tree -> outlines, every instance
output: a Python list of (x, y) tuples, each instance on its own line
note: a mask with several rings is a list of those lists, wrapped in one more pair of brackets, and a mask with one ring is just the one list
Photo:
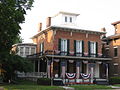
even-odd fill
[(0, 48), (1, 46), (0, 52), (4, 52), (4, 51), (8, 52), (10, 51), (13, 44), (14, 44), (20, 33), (20, 28), (21, 30), (20, 24), (24, 22), (25, 18), (24, 15), (26, 14), (26, 10), (31, 8), (32, 6), (33, 0), (2, 0), (0, 3)]
[[(31, 9), (33, 1), (34, 0), (0, 0), (0, 64), (4, 70), (6, 70), (7, 74), (6, 72), (6, 77), (10, 76), (11, 79), (12, 73), (13, 75), (15, 70), (23, 71), (27, 71), (27, 68), (29, 68), (28, 62), (29, 64), (28, 60), (25, 60), (22, 58), (13, 54), (10, 54), (10, 50), (11, 50), (13, 44), (15, 44), (15, 43), (20, 41), (20, 37), (19, 36), (21, 28), (20, 25), (22, 23), (24, 23), (25, 19), (24, 15), (26, 14), (26, 10)], [(25, 68), (23, 68), (23, 65), (27, 67)]]
[(16, 76), (16, 71), (22, 72), (25, 71), (23, 72), (28, 72), (32, 71), (32, 63), (30, 62), (25, 58), (23, 58), (17, 55), (9, 54), (9, 60), (6, 61), (2, 63), (2, 69), (3, 67), (5, 71), (6, 69), (6, 73), (3, 75), (5, 76), (4, 79), (6, 81), (10, 80), (14, 80)]

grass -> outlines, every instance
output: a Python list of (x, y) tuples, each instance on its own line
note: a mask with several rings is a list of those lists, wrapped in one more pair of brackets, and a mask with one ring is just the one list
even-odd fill
[(45, 86), (31, 85), (11, 85), (7, 86), (4, 86), (5, 90), (65, 90), (63, 88), (56, 86)]
[(65, 90), (63, 88), (56, 86), (45, 86), (37, 85), (36, 82), (29, 81), (25, 80), (18, 80), (17, 82), (19, 83), (15, 84), (12, 84), (0, 86), (0, 87), (4, 87), (5, 90)]
[[(17, 82), (19, 83), (15, 84), (12, 84), (0, 86), (0, 87), (4, 87), (4, 90), (66, 90), (62, 88), (63, 87), (55, 86), (45, 86), (37, 85), (36, 82), (29, 81), (25, 80), (18, 80)], [(103, 89), (101, 90), (106, 89), (110, 89), (112, 88), (105, 85), (74, 85), (69, 87), (74, 87), (75, 89), (76, 90), (94, 90)]]
[(74, 85), (76, 86), (71, 86), (75, 88), (75, 90), (91, 90), (104, 89), (112, 89), (112, 88), (105, 85)]

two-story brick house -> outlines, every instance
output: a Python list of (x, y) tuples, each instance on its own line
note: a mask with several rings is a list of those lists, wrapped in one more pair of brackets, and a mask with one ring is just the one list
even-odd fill
[[(47, 72), (47, 76), (50, 78), (52, 77), (57, 78), (61, 78), (65, 79), (66, 78), (68, 73), (71, 75), (71, 79), (75, 74), (75, 78), (80, 79), (84, 78), (84, 76), (89, 75), (90, 75), (91, 83), (93, 83), (93, 79), (95, 78), (99, 80), (102, 79), (100, 80), (104, 79), (104, 80), (108, 79), (108, 65), (110, 60), (111, 62), (111, 58), (102, 57), (102, 45), (101, 36), (105, 34), (105, 32), (101, 31), (97, 31), (85, 30), (81, 29), (76, 25), (76, 21), (77, 17), (79, 14), (64, 12), (59, 12), (58, 14), (53, 17), (48, 17), (47, 20), (46, 29), (44, 30), (42, 30), (42, 23), (40, 23), (40, 26), (38, 34), (34, 35), (32, 38), (33, 42), (36, 43), (37, 43), (37, 54), (32, 55), (27, 58), (31, 58), (34, 62), (35, 67), (33, 71), (38, 73), (41, 72)], [(83, 74), (83, 77), (80, 75)]]
[(110, 76), (120, 76), (120, 70), (119, 72), (120, 64), (120, 51), (119, 53), (120, 49), (120, 21), (118, 21), (111, 24), (113, 25), (115, 29), (115, 33), (114, 34), (103, 39), (103, 41), (107, 42), (106, 43), (105, 47), (107, 54), (108, 55), (110, 55), (108, 56), (112, 58), (112, 60), (110, 64), (110, 68), (111, 72), (110, 70)]

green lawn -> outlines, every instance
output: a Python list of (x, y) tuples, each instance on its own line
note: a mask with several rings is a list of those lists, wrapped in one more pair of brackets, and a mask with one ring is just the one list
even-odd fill
[(25, 80), (19, 80), (18, 79), (17, 84), (13, 84), (0, 86), (0, 87), (4, 87), (5, 90), (65, 90), (63, 88), (56, 86), (45, 86), (37, 85), (36, 82), (33, 82)]
[[(21, 80), (16, 81), (19, 82), (17, 84), (13, 84), (0, 86), (0, 87), (4, 87), (5, 90), (66, 90), (62, 88), (63, 87), (55, 86), (45, 86), (37, 85), (36, 82), (27, 81), (23, 80), (25, 81)], [(75, 89), (76, 90), (90, 90), (105, 89), (110, 89), (112, 88), (104, 85), (74, 85), (69, 87), (74, 87)]]
[(45, 86), (31, 85), (8, 85), (6, 86), (2, 86), (6, 89), (4, 90), (65, 90), (63, 88), (56, 86)]
[(75, 88), (75, 90), (91, 90), (104, 89), (112, 89), (112, 88), (105, 85), (74, 85), (76, 86), (71, 86)]

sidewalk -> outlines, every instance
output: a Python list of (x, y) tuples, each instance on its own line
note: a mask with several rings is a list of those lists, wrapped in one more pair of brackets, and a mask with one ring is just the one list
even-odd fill
[(62, 86), (62, 88), (64, 88), (66, 90), (76, 90), (72, 87)]
[(114, 86), (110, 85), (111, 88), (120, 90), (120, 87), (116, 86)]

